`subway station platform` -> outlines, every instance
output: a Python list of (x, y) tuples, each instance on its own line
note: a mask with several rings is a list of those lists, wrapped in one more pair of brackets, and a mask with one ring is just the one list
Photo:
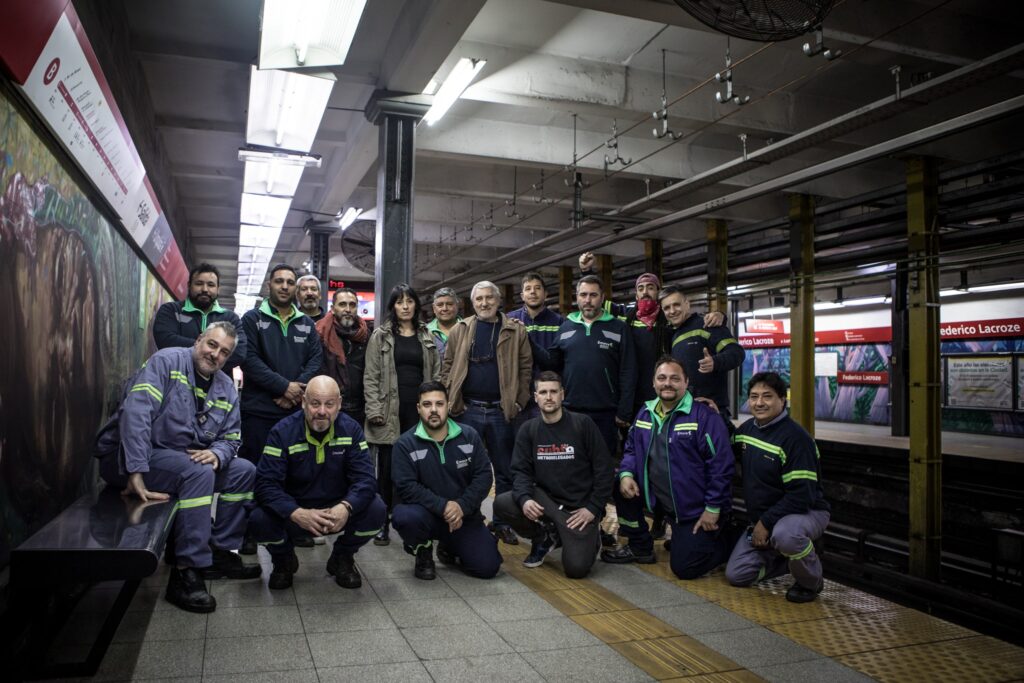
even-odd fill
[[(947, 455), (1013, 462), (1024, 463), (1024, 439), (1020, 438), (950, 431), (942, 431), (942, 453)], [(872, 425), (825, 421), (816, 421), (815, 426), (815, 437), (820, 441), (832, 441), (878, 447), (907, 450), (909, 446), (909, 437), (892, 436), (890, 427), (886, 425)], [(738, 426), (751, 417), (748, 414), (741, 414), (735, 422)]]
[[(506, 562), (493, 580), (477, 580), (438, 563), (438, 579), (426, 582), (412, 577), (413, 562), (394, 535), (390, 547), (365, 546), (356, 557), (365, 582), (359, 590), (340, 589), (324, 571), (330, 545), (297, 550), (301, 565), (292, 589), (271, 592), (266, 585), (270, 557), (259, 551), (265, 574), (260, 580), (211, 582), (218, 609), (208, 616), (180, 611), (162, 599), (168, 568), (143, 582), (94, 680), (253, 681), (517, 681), (768, 681), (844, 683), (848, 681), (1024, 681), (1024, 649), (831, 581), (815, 603), (789, 604), (783, 596), (791, 581), (787, 576), (746, 590), (730, 587), (720, 571), (696, 581), (676, 581), (658, 542), (658, 565), (610, 565), (598, 561), (589, 579), (568, 581), (561, 573), (557, 549), (539, 569), (526, 569), (520, 564), (530, 545), (499, 546)], [(54, 661), (81, 656), (118, 586), (99, 585), (84, 598), (50, 651)]]

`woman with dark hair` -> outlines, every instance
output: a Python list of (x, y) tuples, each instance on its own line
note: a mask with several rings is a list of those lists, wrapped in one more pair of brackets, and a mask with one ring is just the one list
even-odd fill
[[(438, 352), (432, 334), (420, 320), (421, 303), (418, 294), (407, 284), (398, 284), (392, 290), (388, 301), (386, 318), (371, 336), (367, 347), (364, 380), (365, 409), (367, 418), (365, 428), (367, 441), (375, 446), (379, 491), (388, 508), (389, 518), (393, 503), (393, 488), (391, 478), (391, 447), (401, 434), (415, 427), (419, 419), (416, 408), (420, 383), (439, 379), (441, 366)], [(377, 545), (387, 545), (389, 541), (389, 521), (373, 541)]]

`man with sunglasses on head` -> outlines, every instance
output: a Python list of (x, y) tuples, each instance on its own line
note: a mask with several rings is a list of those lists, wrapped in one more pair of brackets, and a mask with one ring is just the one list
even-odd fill
[[(495, 471), (495, 488), (497, 495), (512, 489), (510, 464), (514, 443), (513, 421), (529, 400), (532, 365), (532, 354), (525, 326), (507, 319), (500, 311), (501, 297), (498, 287), (489, 281), (475, 283), (471, 291), (474, 315), (458, 322), (449, 335), (442, 368), (442, 379), (448, 390), (451, 414), (480, 433)], [(506, 544), (519, 544), (516, 534), (505, 521), (495, 517), (491, 530)]]

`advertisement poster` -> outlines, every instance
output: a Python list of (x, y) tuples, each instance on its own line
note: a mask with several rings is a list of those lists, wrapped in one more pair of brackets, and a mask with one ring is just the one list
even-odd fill
[(1011, 357), (948, 357), (946, 370), (947, 406), (961, 408), (966, 407), (999, 410), (1013, 410), (1012, 400), (1013, 366)]

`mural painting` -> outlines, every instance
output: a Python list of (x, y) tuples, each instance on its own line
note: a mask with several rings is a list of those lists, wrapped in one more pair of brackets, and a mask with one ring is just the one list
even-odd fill
[(95, 484), (91, 450), (94, 434), (111, 408), (121, 381), (154, 350), (149, 326), (156, 309), (169, 296), (113, 226), (101, 214), (7, 97), (0, 93), (0, 290), (5, 296), (3, 350), (0, 354), (0, 569), (8, 564), (10, 550)]

